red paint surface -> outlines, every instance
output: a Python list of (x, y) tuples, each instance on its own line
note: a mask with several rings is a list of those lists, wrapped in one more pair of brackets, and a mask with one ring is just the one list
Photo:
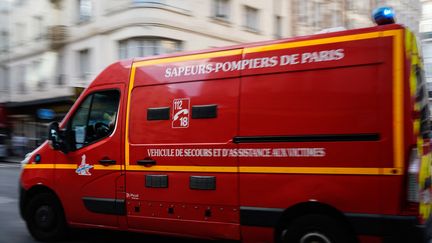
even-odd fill
[[(157, 166), (210, 166), (235, 168), (239, 166), (292, 167), (352, 167), (389, 168), (393, 167), (392, 96), (392, 43), (389, 37), (337, 43), (291, 49), (144, 66), (137, 68), (131, 98), (129, 129), (130, 153), (130, 165), (137, 165), (137, 161), (147, 158), (155, 159)], [(54, 190), (60, 198), (69, 222), (80, 226), (114, 227), (136, 231), (210, 238), (242, 239), (246, 242), (272, 242), (273, 229), (240, 226), (239, 206), (274, 208), (286, 208), (312, 199), (329, 205), (344, 213), (354, 213), (400, 215), (403, 209), (405, 193), (404, 176), (321, 175), (195, 172), (149, 171), (126, 171), (122, 170), (92, 170), (92, 177), (79, 176), (71, 169), (27, 169), (23, 171), (21, 183), (27, 190), (40, 182)], [(132, 61), (112, 65), (99, 75), (78, 100), (66, 117), (63, 126), (85, 96), (97, 90), (116, 88), (121, 91), (120, 112), (116, 130), (110, 137), (85, 148), (65, 155), (58, 151), (53, 151), (46, 143), (38, 152), (44, 158), (41, 163), (79, 165), (82, 155), (86, 154), (88, 163), (93, 165), (106, 156), (116, 160), (118, 165), (124, 165), (127, 90)], [(170, 78), (165, 77), (166, 69), (188, 65), (211, 64), (308, 52), (327, 50), (335, 50), (343, 48), (345, 57), (341, 60), (283, 66)], [(152, 157), (148, 149), (192, 149), (277, 148), (324, 148), (326, 156), (301, 158), (169, 157)], [(188, 128), (172, 129), (172, 109), (169, 120), (147, 121), (147, 108), (172, 107), (173, 99), (190, 98), (190, 106), (217, 104), (217, 119), (191, 119)], [(236, 136), (304, 135), (337, 134), (358, 134), (379, 133), (380, 141), (364, 142), (333, 142), (234, 144), (231, 139)], [(91, 197), (127, 199), (127, 215), (122, 217), (91, 213), (85, 210), (81, 197)], [(407, 75), (404, 82), (405, 156), (413, 144), (411, 108), (413, 102), (409, 97)], [(189, 188), (189, 178), (193, 176), (215, 176), (217, 180), (216, 190), (193, 190)], [(340, 32), (328, 34), (190, 53), (197, 54), (225, 50), (238, 50), (246, 47), (339, 36)], [(145, 188), (145, 175), (169, 175), (169, 188)], [(401, 29), (396, 25), (342, 32), (348, 35), (380, 30)], [(137, 194), (138, 198), (126, 198), (127, 193)], [(207, 209), (212, 211), (212, 217), (204, 216)], [(175, 54), (167, 57), (180, 57), (185, 54)], [(174, 214), (167, 213), (170, 207), (174, 208)], [(368, 238), (362, 238), (362, 242), (369, 242)]]

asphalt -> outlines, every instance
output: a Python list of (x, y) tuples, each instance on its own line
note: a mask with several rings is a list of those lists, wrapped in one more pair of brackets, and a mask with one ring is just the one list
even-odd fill
[(34, 242), (30, 235), (27, 233), (24, 221), (19, 217), (18, 202), (18, 187), (19, 183), (18, 180), (21, 169), (20, 164), (16, 163), (12, 163), (0, 163), (0, 219), (0, 243), (6, 243), (10, 242), (19, 243)]

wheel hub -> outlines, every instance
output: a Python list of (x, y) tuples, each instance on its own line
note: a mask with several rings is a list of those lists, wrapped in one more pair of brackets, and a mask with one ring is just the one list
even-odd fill
[(35, 222), (38, 227), (42, 229), (48, 229), (52, 227), (54, 223), (55, 218), (55, 214), (52, 208), (48, 206), (42, 206), (38, 208), (35, 213)]

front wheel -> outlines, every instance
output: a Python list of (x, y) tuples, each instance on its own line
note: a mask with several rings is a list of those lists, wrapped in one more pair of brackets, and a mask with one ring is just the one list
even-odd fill
[(26, 224), (29, 231), (34, 238), (39, 241), (56, 241), (61, 239), (65, 236), (66, 230), (66, 226), (64, 214), (60, 204), (56, 197), (50, 193), (42, 193), (37, 195), (30, 199), (25, 209), (25, 214)]
[(312, 214), (299, 217), (289, 222), (289, 224), (281, 231), (280, 236), (280, 242), (287, 243), (351, 243), (355, 242), (355, 238), (350, 234), (345, 225), (333, 218), (325, 215)]

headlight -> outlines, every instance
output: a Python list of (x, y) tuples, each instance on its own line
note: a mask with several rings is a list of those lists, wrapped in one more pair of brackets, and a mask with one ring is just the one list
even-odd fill
[(25, 156), (24, 160), (21, 161), (21, 167), (24, 168), (26, 164), (28, 164), (33, 154), (33, 152), (29, 152), (31, 153), (27, 153)]

